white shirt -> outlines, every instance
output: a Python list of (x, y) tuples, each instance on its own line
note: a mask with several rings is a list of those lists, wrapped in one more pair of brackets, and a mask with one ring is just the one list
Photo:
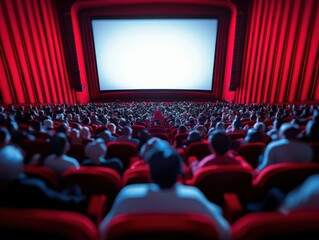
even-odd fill
[(230, 239), (230, 228), (228, 222), (223, 218), (221, 209), (216, 205), (208, 201), (201, 191), (194, 187), (177, 184), (173, 187), (169, 189), (160, 189), (158, 185), (154, 184), (136, 184), (134, 185), (130, 185), (123, 188), (117, 197), (112, 208), (100, 225), (101, 239), (104, 239), (107, 231), (107, 226), (112, 217), (122, 214), (135, 213), (189, 213), (202, 214), (211, 218), (216, 222), (218, 232), (222, 240), (223, 239)]
[(63, 155), (58, 157), (54, 154), (50, 155), (44, 160), (44, 161), (43, 165), (50, 168), (55, 172), (58, 177), (61, 177), (63, 173), (67, 170), (71, 168), (76, 168), (76, 169), (80, 168), (80, 166), (78, 162), (75, 158), (70, 157), (66, 155)]
[(300, 141), (294, 140), (281, 139), (276, 141), (269, 143), (266, 148), (264, 153), (263, 162), (259, 165), (258, 169), (260, 170), (269, 165), (277, 163), (290, 162), (311, 162), (313, 158), (313, 149), (306, 143)]

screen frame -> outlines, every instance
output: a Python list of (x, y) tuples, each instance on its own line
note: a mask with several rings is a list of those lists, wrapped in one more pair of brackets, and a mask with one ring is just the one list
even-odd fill
[[(236, 25), (236, 8), (233, 3), (224, 1), (200, 0), (109, 0), (107, 1), (97, 1), (77, 2), (72, 5), (71, 12), (72, 24), (74, 33), (79, 70), (80, 80), (83, 87), (82, 91), (77, 92), (79, 102), (117, 100), (121, 99), (126, 100), (155, 100), (153, 98), (167, 100), (206, 99), (223, 99), (232, 98), (230, 90), (229, 92)], [(135, 91), (125, 90), (127, 91), (101, 92), (99, 91), (95, 61), (91, 24), (91, 18), (106, 18), (110, 16), (123, 18), (125, 16), (149, 16), (163, 16), (167, 18), (177, 17), (190, 18), (195, 17), (218, 18), (218, 29), (216, 43), (216, 53), (215, 58), (213, 91), (207, 91), (171, 90), (155, 91), (149, 90)]]
[[(91, 25), (91, 30), (92, 28), (91, 34), (93, 45), (95, 61), (95, 65), (96, 69), (99, 93), (108, 93), (133, 92), (140, 91), (151, 92), (162, 91), (160, 92), (166, 91), (181, 92), (186, 92), (190, 91), (194, 92), (211, 93), (214, 87), (214, 76), (216, 56), (216, 44), (218, 37), (218, 31), (219, 23), (218, 17), (206, 16), (208, 17), (202, 15), (189, 17), (190, 16), (177, 15), (179, 16), (173, 15), (174, 16), (152, 15), (146, 16), (137, 15), (135, 16), (133, 15), (128, 17), (112, 16), (105, 17), (101, 16), (97, 17), (90, 17)], [(215, 54), (214, 55), (214, 63), (210, 85), (210, 89), (205, 90), (199, 89), (162, 89), (158, 88), (150, 89), (129, 89), (107, 90), (101, 90), (99, 77), (98, 74), (98, 66), (96, 60), (96, 50), (94, 42), (94, 36), (92, 26), (92, 21), (95, 20), (136, 20), (141, 20), (202, 20), (200, 19), (207, 20), (217, 20), (217, 28), (216, 39), (214, 49)]]

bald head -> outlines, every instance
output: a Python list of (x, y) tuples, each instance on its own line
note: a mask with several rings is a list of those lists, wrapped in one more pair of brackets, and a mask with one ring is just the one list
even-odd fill
[(17, 147), (10, 145), (1, 148), (0, 151), (0, 181), (2, 182), (6, 182), (14, 179), (20, 175), (23, 171), (24, 163), (24, 158), (21, 152)]

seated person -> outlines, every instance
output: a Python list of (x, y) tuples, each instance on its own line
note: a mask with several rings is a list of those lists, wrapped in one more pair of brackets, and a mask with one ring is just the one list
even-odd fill
[(101, 132), (98, 135), (98, 137), (103, 139), (106, 144), (110, 142), (112, 142), (116, 141), (117, 138), (114, 136), (112, 134), (109, 130), (105, 130)]
[(210, 149), (212, 153), (200, 161), (194, 161), (190, 163), (190, 167), (191, 167), (193, 173), (202, 168), (202, 167), (216, 165), (241, 165), (245, 167), (249, 167), (249, 164), (245, 162), (245, 160), (240, 157), (236, 157), (234, 153), (230, 151), (231, 146), (231, 142), (230, 138), (226, 133), (221, 131), (215, 130), (212, 134), (209, 139), (211, 144), (210, 145)]
[(65, 154), (69, 151), (70, 147), (68, 140), (65, 134), (59, 133), (58, 133), (50, 139), (50, 144), (49, 144), (52, 154), (47, 157), (44, 161), (43, 165), (48, 167), (52, 169), (56, 174), (59, 177), (61, 177), (63, 173), (67, 170), (71, 168), (77, 168), (77, 170), (80, 166), (77, 160), (74, 158), (68, 156)]
[(11, 136), (9, 132), (6, 128), (0, 128), (0, 149), (6, 146), (10, 143), (11, 139)]
[(134, 138), (132, 138), (133, 131), (131, 127), (127, 126), (126, 126), (122, 128), (122, 132), (120, 136), (118, 137), (117, 141), (122, 142), (132, 142), (136, 144), (138, 147), (140, 143), (140, 141), (138, 139)]
[(230, 239), (230, 228), (226, 220), (223, 218), (221, 210), (218, 206), (208, 201), (199, 189), (192, 186), (187, 186), (175, 183), (180, 173), (181, 175), (182, 163), (182, 157), (172, 148), (167, 146), (163, 147), (158, 146), (151, 150), (147, 153), (146, 160), (149, 164), (152, 178), (155, 183), (145, 184), (136, 184), (127, 186), (123, 188), (117, 197), (112, 208), (99, 227), (101, 235), (101, 239), (104, 239), (108, 229), (108, 224), (112, 217), (122, 214), (135, 213), (195, 213), (204, 215), (209, 217), (216, 223), (216, 227), (221, 239)]
[(85, 148), (85, 154), (89, 159), (83, 161), (82, 165), (85, 166), (100, 166), (107, 167), (113, 169), (119, 173), (121, 175), (123, 174), (124, 170), (123, 164), (120, 159), (116, 158), (106, 159), (105, 158), (107, 152), (107, 148), (103, 140), (102, 139), (98, 139), (94, 142), (88, 143)]
[(56, 191), (48, 188), (42, 180), (26, 176), (23, 172), (24, 166), (24, 161), (23, 156), (20, 150), (12, 145), (8, 145), (0, 150), (0, 207), (29, 208), (43, 208), (50, 209), (69, 210), (78, 211), (83, 213), (86, 211), (87, 201), (81, 194), (73, 194), (73, 195)]
[(190, 132), (186, 140), (184, 148), (186, 149), (190, 144), (195, 142), (199, 142), (203, 141), (203, 138), (200, 132), (201, 131), (195, 130), (194, 130)]
[(289, 123), (285, 123), (281, 125), (279, 132), (281, 139), (270, 143), (266, 147), (262, 161), (262, 162), (258, 167), (259, 171), (260, 170), (272, 164), (286, 162), (311, 162), (313, 158), (313, 149), (306, 143), (302, 142), (297, 139), (299, 131), (298, 129), (298, 125)]
[(288, 194), (279, 208), (280, 211), (284, 213), (288, 213), (294, 211), (301, 210), (305, 210), (318, 209), (319, 207), (319, 174), (317, 174), (309, 177), (298, 187), (290, 192)]
[(254, 128), (250, 128), (250, 130), (249, 128), (247, 134), (242, 143), (249, 143), (258, 142), (262, 142), (264, 141), (264, 137), (262, 133), (258, 131)]

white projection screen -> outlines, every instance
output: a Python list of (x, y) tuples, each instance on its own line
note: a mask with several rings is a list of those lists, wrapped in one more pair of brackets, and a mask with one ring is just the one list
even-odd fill
[(127, 90), (196, 90), (211, 91), (213, 84), (213, 77), (218, 19), (164, 19), (92, 19), (92, 27), (94, 44), (99, 85), (100, 91)]

